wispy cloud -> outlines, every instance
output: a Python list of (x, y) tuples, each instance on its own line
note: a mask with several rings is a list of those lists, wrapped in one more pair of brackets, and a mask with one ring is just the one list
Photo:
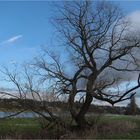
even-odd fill
[(7, 40), (6, 41), (6, 42), (11, 43), (15, 42), (16, 41), (21, 38), (22, 38), (22, 35), (16, 35), (18, 36), (14, 36), (10, 38)]
[(15, 42), (19, 39), (23, 37), (22, 35), (18, 35), (14, 36), (0, 43), (1, 45), (4, 44), (14, 43)]

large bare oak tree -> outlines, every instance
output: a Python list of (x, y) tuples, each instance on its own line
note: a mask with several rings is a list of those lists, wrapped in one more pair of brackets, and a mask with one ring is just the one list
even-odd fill
[[(69, 4), (60, 9), (61, 16), (56, 19), (57, 28), (61, 34), (61, 36), (66, 42), (67, 49), (69, 54), (69, 59), (71, 62), (71, 64), (65, 64), (65, 67), (71, 67), (72, 72), (69, 75), (62, 66), (58, 58), (53, 55), (49, 55), (52, 59), (50, 64), (46, 60), (42, 58), (36, 62), (38, 67), (46, 73), (46, 77), (53, 78), (56, 82), (57, 91), (68, 95), (69, 110), (73, 118), (80, 127), (84, 127), (87, 123), (85, 116), (94, 98), (99, 99), (97, 100), (105, 101), (113, 105), (118, 102), (126, 100), (132, 97), (136, 92), (134, 91), (140, 87), (140, 78), (138, 75), (137, 85), (126, 90), (116, 90), (115, 86), (119, 86), (123, 80), (123, 76), (125, 81), (127, 76), (123, 75), (128, 75), (139, 71), (139, 60), (137, 52), (139, 51), (140, 47), (140, 39), (138, 35), (135, 31), (131, 29), (130, 23), (126, 17), (122, 15), (119, 8), (112, 5), (112, 4), (104, 2), (99, 2), (93, 3), (89, 1), (83, 1), (79, 2), (69, 2)], [(83, 104), (80, 110), (76, 110), (75, 106), (75, 102), (77, 94), (84, 98)], [(109, 90), (110, 88), (114, 88), (114, 90)], [(81, 82), (83, 86), (79, 86)]]
[[(56, 20), (55, 20), (58, 30), (61, 34), (60, 40), (64, 40), (67, 48), (67, 56), (63, 57), (63, 62), (66, 57), (69, 61), (63, 65), (62, 64), (61, 58), (48, 52), (44, 49), (46, 57), (41, 57), (36, 60), (34, 67), (37, 73), (41, 78), (42, 81), (46, 81), (50, 82), (50, 86), (52, 83), (53, 91), (57, 94), (61, 94), (61, 98), (65, 94), (68, 98), (69, 110), (72, 117), (78, 125), (79, 127), (83, 127), (88, 126), (88, 121), (84, 118), (94, 98), (103, 101), (105, 101), (113, 105), (116, 103), (129, 99), (135, 95), (137, 90), (140, 86), (140, 78), (139, 73), (140, 67), (140, 62), (138, 53), (140, 48), (140, 38), (137, 32), (131, 29), (130, 23), (126, 17), (122, 15), (119, 8), (109, 3), (105, 2), (99, 2), (81, 1), (79, 2), (68, 2), (59, 10), (60, 14)], [(122, 83), (128, 80), (129, 75), (131, 75), (136, 72), (137, 76), (136, 85), (130, 86), (126, 90), (118, 88)], [(36, 94), (40, 98), (39, 92), (34, 91), (33, 89), (31, 80), (27, 73), (26, 74), (30, 91), (31, 93)], [(76, 109), (75, 104), (76, 100), (81, 101), (82, 98), (82, 105), (80, 109)], [(49, 110), (49, 115), (53, 116), (51, 112)], [(70, 68), (69, 72), (66, 71)]]

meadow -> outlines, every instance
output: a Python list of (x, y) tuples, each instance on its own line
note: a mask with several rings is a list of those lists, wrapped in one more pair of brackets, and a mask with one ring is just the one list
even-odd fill
[(71, 129), (70, 131), (68, 130), (64, 132), (60, 125), (59, 127), (52, 124), (48, 123), (41, 119), (37, 118), (13, 118), (2, 120), (0, 120), (0, 138), (3, 139), (12, 139), (10, 138), (19, 139), (46, 139), (44, 138), (53, 139), (65, 139), (69, 138), (71, 139), (75, 138), (84, 139), (88, 138), (101, 139), (140, 139), (140, 118), (139, 116), (135, 116), (115, 115), (104, 115), (100, 116), (91, 116), (87, 118), (94, 124), (92, 128), (84, 131), (85, 132), (76, 131)]

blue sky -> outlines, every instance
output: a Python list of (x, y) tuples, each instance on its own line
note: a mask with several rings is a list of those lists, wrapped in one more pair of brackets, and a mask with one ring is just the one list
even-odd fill
[(119, 1), (115, 0), (117, 1), (113, 1), (119, 4), (118, 5), (125, 11), (123, 12), (128, 12), (129, 13), (135, 11), (140, 10), (140, 1), (138, 0), (117, 0)]
[[(55, 31), (56, 31), (55, 27), (51, 24), (51, 18), (55, 16), (55, 4), (62, 4), (62, 1), (52, 1), (54, 2), (48, 1), (0, 1), (0, 65), (5, 65), (9, 67), (14, 63), (19, 63), (21, 64), (30, 60), (32, 60), (33, 57), (38, 55), (41, 51), (41, 46), (44, 45), (48, 47), (53, 47), (54, 44), (56, 44)], [(134, 22), (136, 22), (136, 27), (140, 29), (140, 1), (134, 1), (130, 0), (128, 1), (124, 0), (126, 1), (112, 1), (115, 3), (119, 5), (122, 9), (124, 13), (125, 14), (131, 17)], [(1, 88), (1, 83), (0, 86)]]
[[(52, 45), (52, 42), (55, 43), (55, 38), (53, 38), (54, 32), (55, 34), (55, 29), (51, 22), (50, 23), (51, 17), (55, 16), (54, 7), (55, 3), (60, 4), (63, 2), (61, 1), (53, 1), (55, 2), (47, 1), (0, 1), (0, 64), (9, 65), (14, 62), (21, 63), (30, 59), (34, 56), (38, 54), (41, 45), (45, 45), (49, 47)], [(129, 14), (135, 11), (136, 11), (140, 10), (140, 1), (114, 1), (117, 5), (118, 3), (125, 13)]]
[(50, 43), (51, 37), (53, 34), (53, 28), (50, 22), (51, 11), (52, 11), (50, 2), (29, 2), (25, 1), (21, 2), (15, 1), (17, 2), (0, 2), (0, 54), (0, 63), (3, 64), (3, 63), (8, 65), (10, 61), (15, 61), (21, 63), (21, 62), (29, 59), (36, 54), (40, 48), (41, 45), (45, 44), (46, 45)]

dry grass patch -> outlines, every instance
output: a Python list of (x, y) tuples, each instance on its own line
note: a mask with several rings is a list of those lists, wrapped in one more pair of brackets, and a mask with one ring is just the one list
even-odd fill
[(128, 121), (123, 121), (117, 120), (119, 121), (111, 121), (102, 123), (98, 128), (98, 132), (102, 135), (107, 135), (122, 134), (127, 133), (133, 130), (137, 127), (136, 123)]

